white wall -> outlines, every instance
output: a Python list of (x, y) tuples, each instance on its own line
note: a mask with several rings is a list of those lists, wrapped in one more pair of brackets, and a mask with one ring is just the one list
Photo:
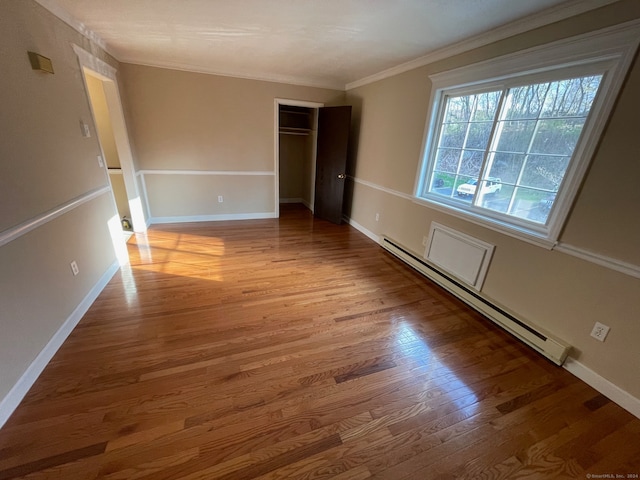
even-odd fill
[[(16, 386), (25, 387), (24, 376), (37, 357), (71, 317), (76, 309), (113, 268), (116, 259), (107, 223), (117, 214), (109, 192), (106, 169), (99, 166), (96, 158), (100, 149), (84, 87), (80, 66), (71, 45), (75, 43), (101, 57), (105, 61), (117, 66), (114, 60), (32, 0), (0, 2), (0, 43), (2, 51), (2, 74), (0, 80), (0, 218), (0, 400), (0, 426), (16, 397)], [(34, 51), (52, 59), (54, 75), (32, 70), (26, 52)], [(81, 135), (80, 121), (90, 124), (91, 137), (85, 138)], [(77, 261), (80, 274), (73, 277), (70, 267), (71, 260)], [(41, 221), (47, 213), (60, 212), (64, 212), (48, 221)], [(20, 229), (35, 221), (32, 230)]]
[[(227, 215), (237, 218), (273, 216), (276, 210), (275, 195), (274, 123), (276, 98), (332, 104), (344, 102), (344, 91), (289, 85), (127, 64), (122, 64), (122, 77), (129, 110), (129, 126), (135, 142), (139, 169), (143, 172), (151, 219), (209, 219)], [(224, 195), (223, 205), (217, 202), (218, 195)]]
[[(637, 58), (624, 87), (560, 240), (566, 250), (549, 251), (413, 202), (411, 197), (419, 161), (430, 93), (429, 75), (569, 36), (640, 18), (640, 2), (625, 0), (585, 14), (348, 91), (347, 100), (354, 105), (355, 136), (349, 173), (357, 179), (348, 186), (354, 197), (347, 207), (351, 219), (375, 235), (387, 235), (416, 252), (423, 252), (422, 241), (433, 221), (440, 223), (495, 245), (496, 250), (482, 291), (485, 297), (539, 326), (572, 345), (571, 355), (581, 366), (635, 398), (636, 405), (640, 406), (640, 283), (640, 225), (638, 213), (640, 209), (640, 137), (638, 130), (640, 119), (640, 66)], [(612, 327), (606, 342), (602, 343), (588, 336), (596, 320)], [(602, 259), (605, 266), (568, 254), (566, 248), (588, 251)], [(634, 276), (615, 270), (620, 263), (629, 265)], [(375, 213), (380, 213), (380, 221), (375, 221)]]

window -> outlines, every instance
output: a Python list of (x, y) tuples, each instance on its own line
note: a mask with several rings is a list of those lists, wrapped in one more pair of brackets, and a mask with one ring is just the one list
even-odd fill
[(435, 159), (428, 184), (427, 193), (452, 198), (457, 197), (475, 206), (545, 225), (601, 83), (602, 75), (591, 75), (582, 77), (520, 86), (503, 90), (457, 96), (444, 95), (442, 120), (435, 151)]
[(418, 175), (415, 195), (417, 200), (499, 230), (547, 246), (553, 246), (571, 205), (637, 44), (618, 31), (607, 30), (579, 40), (567, 41), (432, 76), (433, 89), (430, 115), (426, 129), (422, 163)]

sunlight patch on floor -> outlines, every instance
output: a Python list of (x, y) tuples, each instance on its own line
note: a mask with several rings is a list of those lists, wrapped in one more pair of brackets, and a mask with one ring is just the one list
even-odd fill
[(453, 402), (470, 415), (474, 413), (478, 406), (478, 399), (474, 392), (447, 367), (436, 356), (429, 347), (428, 342), (421, 334), (415, 332), (413, 328), (408, 324), (404, 322), (399, 325), (395, 339), (396, 346), (402, 353), (409, 357), (414, 357), (430, 365), (432, 371), (440, 371), (437, 375), (430, 379), (434, 381), (436, 385), (441, 386), (444, 391), (457, 391), (461, 389), (463, 395), (456, 395), (457, 400)]
[(225, 245), (223, 239), (216, 237), (201, 236), (190, 234), (181, 234), (164, 237), (161, 231), (154, 231), (152, 235), (146, 234), (136, 234), (134, 239), (128, 247), (136, 253), (132, 255), (132, 266), (137, 269), (147, 271), (220, 282), (224, 280), (223, 273), (223, 258), (225, 254)]

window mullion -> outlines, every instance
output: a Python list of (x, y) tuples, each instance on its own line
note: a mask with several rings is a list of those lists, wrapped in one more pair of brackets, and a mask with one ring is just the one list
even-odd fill
[(495, 150), (494, 145), (497, 146), (503, 126), (502, 120), (505, 114), (508, 109), (508, 105), (504, 105), (507, 91), (509, 90), (505, 88), (502, 91), (494, 117), (487, 147), (486, 147), (476, 189), (472, 203), (474, 205), (478, 206), (478, 200), (482, 199), (482, 179), (488, 177), (488, 173), (492, 165), (495, 154)]
[[(459, 179), (463, 159), (465, 148), (470, 132), (471, 122), (471, 118), (473, 118), (477, 108), (477, 104), (478, 100), (476, 95), (470, 109), (470, 113), (465, 132), (465, 135), (461, 147), (457, 165), (456, 174), (454, 182), (454, 188), (457, 183), (458, 177)], [(451, 195), (453, 198), (455, 188), (451, 191)]]
[(528, 143), (526, 151), (524, 152), (524, 156), (523, 163), (519, 172), (518, 177), (515, 183), (513, 193), (507, 209), (507, 212), (511, 213), (512, 209), (521, 181), (531, 153), (531, 149), (539, 128), (541, 122), (540, 121), (539, 114), (536, 119), (536, 124), (530, 140)]

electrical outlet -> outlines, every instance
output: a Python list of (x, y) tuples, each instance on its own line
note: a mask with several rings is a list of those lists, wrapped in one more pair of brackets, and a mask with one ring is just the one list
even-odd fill
[(592, 330), (590, 335), (594, 338), (602, 342), (605, 340), (610, 329), (610, 327), (603, 324), (599, 322), (596, 322)]
[(220, 195), (218, 197), (218, 203), (223, 203), (223, 197), (224, 196)]
[(422, 246), (426, 247), (427, 246), (428, 238), (427, 236), (423, 236), (422, 242)]
[(79, 273), (79, 269), (76, 261), (75, 260), (70, 263), (71, 270), (74, 276), (77, 276)]
[(379, 217), (380, 217), (379, 213), (376, 213), (375, 216), (375, 221), (377, 222), (379, 221)]

